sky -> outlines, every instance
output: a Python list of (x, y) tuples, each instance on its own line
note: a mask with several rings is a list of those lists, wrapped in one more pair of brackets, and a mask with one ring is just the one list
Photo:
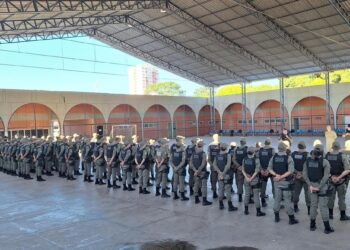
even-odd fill
[[(7, 44), (0, 44), (0, 88), (5, 89), (23, 89), (57, 91), (72, 91), (129, 94), (128, 79), (128, 68), (135, 65), (145, 64), (145, 62), (141, 60), (93, 39), (88, 37), (79, 37), (77, 38), (72, 38), (27, 42)], [(186, 95), (191, 96), (194, 90), (202, 86), (193, 82), (161, 69), (159, 69), (159, 82), (169, 81), (173, 81), (177, 83), (186, 91)], [(264, 81), (264, 83), (275, 82), (273, 81)], [(64, 58), (61, 57), (68, 57), (73, 59)]]

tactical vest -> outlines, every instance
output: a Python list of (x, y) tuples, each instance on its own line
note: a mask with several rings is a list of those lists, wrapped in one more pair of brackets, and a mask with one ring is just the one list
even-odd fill
[[(202, 163), (203, 159), (204, 152), (202, 151), (198, 153), (197, 153), (194, 151), (192, 155), (192, 163), (194, 167), (198, 170), (200, 167)], [(203, 171), (206, 171), (205, 167), (204, 169), (203, 167)]]
[(110, 159), (113, 157), (113, 153), (115, 146), (116, 145), (108, 144), (110, 145), (107, 145), (106, 152), (106, 156), (109, 160)]
[(92, 146), (88, 144), (86, 144), (83, 149), (82, 152), (83, 158), (84, 156), (84, 161), (89, 162), (87, 163), (91, 162), (92, 159), (91, 159), (93, 151), (92, 148)]
[(136, 152), (136, 153), (135, 157), (138, 163), (141, 163), (143, 159), (143, 155), (145, 148), (142, 149), (142, 151), (139, 147)]
[(186, 151), (187, 158), (190, 159), (195, 150), (195, 146), (193, 145), (189, 145), (191, 146), (187, 146)]
[(245, 172), (250, 176), (252, 176), (254, 174), (256, 166), (256, 160), (255, 158), (251, 158), (248, 157), (244, 158), (242, 162), (243, 162)]
[[(288, 155), (278, 155), (277, 152), (273, 158), (273, 170), (274, 170), (276, 174), (281, 175), (286, 174), (284, 173), (288, 172)], [(291, 178), (291, 176), (289, 176), (285, 179), (288, 180), (292, 179)]]
[(133, 158), (131, 154), (132, 152), (130, 151), (133, 151), (129, 148), (127, 149), (122, 149), (121, 154), (120, 152), (122, 160), (124, 161), (128, 151), (130, 152), (130, 156), (129, 157), (125, 163), (126, 165), (130, 165), (133, 161), (134, 158)]
[(99, 147), (96, 143), (93, 149), (93, 155), (96, 159), (99, 155)]
[(272, 157), (273, 148), (260, 148), (258, 153), (260, 164), (262, 168), (262, 169), (266, 170), (268, 167), (270, 160)]
[(301, 153), (297, 151), (294, 151), (291, 156), (294, 162), (294, 166), (296, 170), (302, 172), (303, 170), (304, 163), (306, 162), (308, 153), (307, 152), (303, 152)]
[(216, 147), (215, 148), (212, 144), (210, 147), (210, 158), (213, 163), (215, 159), (219, 154), (220, 152), (220, 148), (219, 146), (221, 145), (219, 145)]
[(218, 154), (216, 157), (216, 161), (217, 167), (221, 170), (219, 171), (223, 172), (226, 166), (228, 158), (228, 153), (223, 153), (225, 154)]
[(337, 176), (341, 175), (344, 170), (344, 167), (342, 159), (342, 153), (334, 154), (328, 153), (326, 154), (326, 158), (329, 162), (331, 167), (330, 172), (330, 174), (333, 175)]
[(306, 164), (308, 176), (310, 181), (319, 183), (322, 179), (324, 175), (323, 160), (322, 156), (320, 159), (315, 159), (309, 158), (306, 160)]
[(238, 147), (235, 152), (235, 158), (238, 164), (241, 165), (242, 165), (243, 160), (246, 156), (247, 158), (247, 151), (248, 147), (246, 146), (245, 145), (242, 149), (242, 147)]
[(183, 151), (176, 151), (172, 152), (172, 159), (173, 163), (175, 166), (179, 166), (180, 162), (181, 163), (183, 155)]

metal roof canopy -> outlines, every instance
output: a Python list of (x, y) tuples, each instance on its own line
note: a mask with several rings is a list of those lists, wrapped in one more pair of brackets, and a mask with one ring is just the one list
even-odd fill
[(154, 1), (128, 0), (119, 1), (85, 0), (2, 0), (0, 4), (0, 43), (7, 43), (77, 36), (86, 34), (145, 61), (206, 86), (219, 86), (232, 83), (245, 82), (316, 72), (348, 68), (350, 59), (350, 0), (268, 0), (158, 0)]

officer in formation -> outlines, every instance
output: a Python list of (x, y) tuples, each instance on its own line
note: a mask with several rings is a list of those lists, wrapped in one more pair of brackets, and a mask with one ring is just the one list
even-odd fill
[[(58, 171), (60, 177), (75, 180), (75, 176), (80, 174), (80, 166), (84, 166), (84, 182), (92, 182), (92, 170), (96, 168), (96, 184), (102, 185), (106, 184), (102, 179), (107, 179), (107, 188), (118, 189), (117, 180), (122, 181), (124, 190), (133, 191), (137, 176), (139, 180), (139, 194), (149, 194), (150, 177), (154, 176), (156, 180), (156, 195), (166, 198), (171, 196), (167, 194), (168, 186), (168, 175), (172, 174), (172, 191), (175, 199), (187, 200), (185, 178), (188, 172), (189, 178), (190, 196), (194, 195), (195, 204), (201, 203), (204, 207), (212, 204), (208, 199), (208, 180), (209, 176), (214, 199), (219, 198), (219, 208), (224, 209), (223, 199), (227, 199), (228, 211), (236, 211), (237, 207), (233, 206), (232, 199), (232, 186), (235, 175), (238, 195), (238, 201), (242, 202), (244, 192), (244, 213), (249, 215), (249, 205), (252, 196), (256, 209), (256, 216), (262, 216), (266, 215), (261, 210), (261, 206), (266, 207), (266, 187), (268, 179), (273, 179), (275, 221), (280, 222), (280, 212), (282, 197), (289, 217), (289, 225), (298, 223), (294, 215), (299, 209), (298, 204), (301, 191), (304, 189), (305, 202), (310, 216), (310, 230), (314, 231), (316, 227), (317, 207), (320, 209), (325, 228), (324, 233), (330, 233), (334, 231), (328, 221), (333, 218), (334, 201), (337, 194), (341, 221), (346, 221), (350, 219), (346, 214), (346, 205), (345, 200), (350, 168), (347, 151), (342, 151), (339, 142), (335, 141), (332, 145), (332, 151), (324, 154), (323, 148), (319, 141), (315, 141), (313, 150), (308, 154), (305, 143), (301, 141), (297, 145), (298, 150), (288, 155), (287, 150), (288, 145), (282, 142), (278, 144), (278, 153), (271, 146), (271, 138), (266, 138), (263, 146), (248, 147), (245, 138), (241, 138), (237, 148), (234, 141), (228, 151), (228, 144), (220, 142), (220, 138), (216, 133), (206, 155), (203, 141), (198, 138), (191, 139), (191, 145), (186, 147), (183, 136), (177, 136), (176, 143), (170, 146), (167, 138), (138, 142), (137, 135), (126, 139), (124, 144), (124, 137), (104, 138), (95, 135), (91, 140), (75, 135), (73, 137), (67, 136), (40, 138), (16, 138), (12, 140), (0, 139), (0, 169), (5, 173), (28, 180), (33, 179), (30, 173), (35, 173), (37, 181), (41, 182), (45, 181), (43, 175), (52, 176), (54, 171)], [(133, 165), (138, 172), (133, 174)]]

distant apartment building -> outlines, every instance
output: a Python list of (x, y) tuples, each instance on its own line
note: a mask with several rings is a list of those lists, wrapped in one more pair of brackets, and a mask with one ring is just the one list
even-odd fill
[(142, 64), (144, 65), (138, 65), (134, 67), (130, 67), (128, 70), (129, 84), (129, 93), (132, 95), (143, 95), (147, 87), (158, 82), (158, 72), (157, 68), (156, 68), (151, 65), (147, 64)]

